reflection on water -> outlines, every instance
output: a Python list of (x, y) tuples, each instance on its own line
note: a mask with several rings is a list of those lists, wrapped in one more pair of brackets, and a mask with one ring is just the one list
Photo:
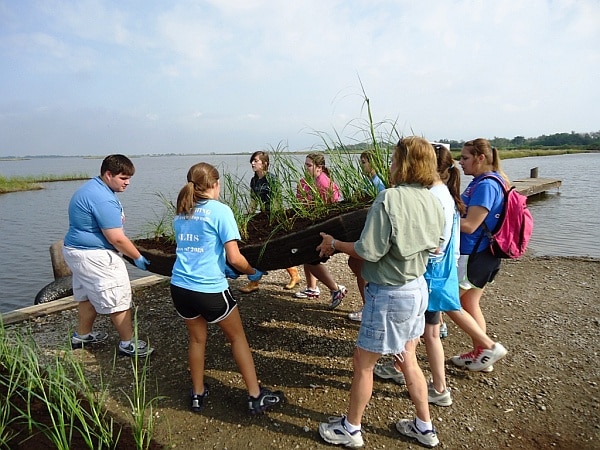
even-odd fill
[(598, 212), (600, 193), (591, 186), (597, 186), (600, 175), (600, 153), (592, 154), (564, 155), (552, 157), (538, 157), (507, 160), (503, 162), (503, 167), (511, 179), (528, 178), (531, 168), (538, 167), (540, 178), (552, 178), (562, 180), (562, 186), (557, 190), (552, 190), (536, 199), (532, 199), (528, 204), (534, 218), (534, 231), (530, 245), (531, 254), (542, 256), (548, 255), (557, 256), (588, 256), (600, 258), (600, 248), (597, 244), (600, 238), (600, 219)]
[[(38, 291), (54, 279), (48, 249), (52, 243), (63, 238), (68, 225), (67, 208), (70, 197), (82, 181), (47, 183), (44, 190), (0, 195), (0, 268), (0, 313), (33, 304), (33, 300)], [(600, 221), (598, 217), (599, 191), (593, 188), (600, 177), (600, 154), (580, 154), (505, 160), (502, 166), (511, 179), (527, 178), (532, 167), (539, 167), (539, 177), (562, 179), (562, 188), (550, 192), (540, 199), (531, 201), (530, 206), (535, 224), (529, 251), (536, 255), (579, 256), (600, 257)], [(200, 161), (207, 161), (223, 169), (233, 170), (248, 183), (250, 178), (248, 156), (204, 155), (206, 156), (148, 157), (135, 158), (136, 173), (125, 193), (118, 194), (126, 213), (125, 232), (132, 237), (138, 236), (161, 216), (164, 206), (158, 194), (163, 194), (174, 201), (190, 166)], [(101, 159), (66, 158), (34, 159), (22, 161), (0, 162), (0, 175), (24, 175), (84, 173), (94, 177), (99, 171)], [(138, 278), (147, 274), (128, 264), (132, 278)]]

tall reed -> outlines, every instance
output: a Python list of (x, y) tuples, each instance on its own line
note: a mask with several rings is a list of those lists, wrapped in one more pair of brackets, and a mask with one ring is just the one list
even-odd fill
[[(159, 396), (148, 398), (147, 390), (149, 367), (149, 355), (141, 357), (136, 353), (131, 359), (132, 372), (133, 376), (133, 391), (131, 394), (124, 392), (129, 403), (131, 411), (133, 422), (132, 428), (137, 450), (146, 450), (149, 446), (151, 442), (155, 423), (155, 418), (153, 414), (153, 406), (163, 397)], [(138, 337), (137, 306), (134, 311), (134, 335), (133, 340), (137, 343)]]
[[(40, 360), (41, 352), (29, 330), (8, 334), (0, 321), (1, 338), (0, 351), (0, 384), (7, 393), (0, 417), (0, 445), (9, 448), (15, 440), (24, 445), (38, 433), (42, 434), (58, 449), (73, 449), (72, 441), (75, 433), (83, 440), (90, 449), (112, 448), (116, 445), (112, 419), (108, 418), (103, 406), (103, 396), (98, 396), (85, 375), (81, 363), (72, 356), (70, 349), (49, 360)], [(28, 432), (26, 436), (15, 436), (11, 434), (8, 427), (12, 422), (26, 424)], [(44, 421), (40, 421), (32, 408), (33, 405), (42, 405), (45, 411)], [(100, 392), (104, 392), (104, 387), (100, 385)]]
[[(315, 130), (311, 131), (322, 141), (321, 151), (325, 154), (327, 167), (333, 180), (339, 187), (344, 201), (339, 204), (331, 204), (320, 196), (317, 188), (304, 171), (304, 154), (289, 153), (285, 143), (280, 142), (277, 146), (268, 149), (271, 163), (268, 170), (276, 176), (270, 183), (271, 193), (271, 202), (269, 210), (269, 220), (272, 236), (281, 231), (288, 232), (293, 230), (295, 222), (299, 219), (308, 219), (316, 223), (322, 219), (331, 215), (332, 211), (341, 213), (369, 205), (378, 193), (368, 178), (363, 174), (358, 155), (361, 151), (368, 150), (372, 153), (372, 165), (384, 184), (389, 187), (389, 166), (394, 147), (401, 135), (395, 121), (386, 120), (379, 122), (374, 122), (370, 101), (363, 89), (363, 101), (366, 111), (366, 118), (361, 118), (350, 121), (344, 128), (343, 132), (351, 136), (344, 136), (335, 129), (333, 135)], [(243, 180), (221, 169), (223, 179), (221, 197), (222, 201), (231, 207), (243, 241), (247, 240), (249, 224), (257, 211), (250, 211), (251, 198), (248, 180)], [(298, 183), (301, 178), (306, 178), (312, 191), (312, 200), (309, 204), (296, 196)], [(344, 144), (344, 137), (358, 144), (352, 147)], [(163, 222), (155, 226), (155, 231), (164, 232)], [(265, 210), (264, 205), (258, 205), (260, 209)]]

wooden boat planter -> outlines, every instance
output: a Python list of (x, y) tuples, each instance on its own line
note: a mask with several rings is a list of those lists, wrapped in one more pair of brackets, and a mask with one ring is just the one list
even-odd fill
[[(316, 249), (321, 241), (320, 232), (324, 232), (344, 241), (354, 241), (359, 238), (365, 223), (368, 207), (360, 207), (360, 209), (343, 213), (285, 235), (276, 237), (265, 242), (254, 244), (240, 242), (240, 251), (246, 258), (252, 266), (264, 271), (282, 269), (307, 263), (314, 263), (322, 261)], [(175, 244), (160, 243), (155, 239), (142, 239), (133, 241), (140, 251), (151, 263), (148, 267), (149, 271), (160, 275), (171, 276), (172, 270), (175, 260)]]

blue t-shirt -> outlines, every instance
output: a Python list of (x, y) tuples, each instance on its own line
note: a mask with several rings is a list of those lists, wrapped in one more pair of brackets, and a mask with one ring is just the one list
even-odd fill
[(385, 185), (381, 179), (376, 173), (371, 179), (371, 181), (375, 187), (378, 193), (386, 189)]
[(115, 193), (98, 176), (84, 183), (72, 196), (68, 207), (69, 227), (64, 239), (65, 246), (83, 249), (104, 249), (115, 250), (102, 233), (102, 229), (122, 228), (124, 219), (123, 208)]
[(232, 211), (230, 207), (216, 200), (205, 200), (197, 203), (191, 217), (187, 218), (183, 215), (177, 215), (173, 222), (177, 247), (176, 252), (176, 259), (172, 272), (171, 283), (176, 286), (198, 292), (211, 293), (223, 292), (229, 287), (224, 272), (226, 261), (224, 244), (232, 240), (241, 240), (240, 234)]
[(372, 192), (376, 194), (386, 189), (385, 185), (379, 176), (376, 174), (372, 176), (372, 177), (368, 175), (364, 175), (364, 182), (365, 186), (363, 188), (363, 192), (367, 193), (367, 194)]
[[(494, 230), (497, 224), (503, 208), (504, 196), (504, 189), (497, 180), (488, 178), (482, 179), (483, 177), (492, 173), (501, 179), (503, 178), (496, 172), (487, 172), (476, 177), (471, 181), (465, 190), (461, 195), (461, 197), (467, 208), (474, 206), (482, 206), (488, 210), (488, 214), (484, 221), (490, 231)], [(482, 237), (478, 247), (477, 252), (484, 251), (489, 245), (489, 240), (481, 225), (471, 234), (461, 232), (460, 237), (460, 250), (461, 254), (467, 255), (471, 254), (478, 240)]]

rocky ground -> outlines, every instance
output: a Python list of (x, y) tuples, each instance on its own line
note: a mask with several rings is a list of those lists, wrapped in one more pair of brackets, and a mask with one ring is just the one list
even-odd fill
[[(347, 313), (358, 308), (361, 301), (343, 255), (336, 255), (326, 264), (339, 282), (349, 287), (350, 293), (338, 309), (327, 311), (325, 296), (318, 300), (298, 300), (282, 288), (287, 278), (286, 271), (274, 271), (265, 277), (258, 292), (236, 296), (262, 384), (285, 391), (287, 403), (263, 416), (249, 416), (246, 410), (245, 389), (230, 354), (230, 349), (218, 327), (211, 326), (207, 352), (206, 373), (211, 392), (202, 414), (189, 412), (189, 376), (187, 364), (187, 334), (182, 320), (174, 313), (166, 282), (135, 291), (141, 335), (148, 338), (157, 349), (151, 358), (147, 395), (160, 397), (153, 412), (155, 420), (154, 440), (165, 448), (240, 449), (333, 449), (318, 437), (318, 423), (346, 412), (352, 373), (352, 354), (359, 325), (346, 319)], [(598, 361), (600, 325), (600, 261), (580, 258), (526, 258), (516, 261), (505, 261), (496, 282), (487, 289), (482, 303), (490, 334), (510, 351), (505, 359), (495, 364), (493, 373), (473, 373), (447, 365), (447, 378), (455, 402), (447, 408), (432, 406), (432, 415), (441, 443), (439, 448), (597, 449), (600, 444), (600, 365)], [(419, 448), (418, 444), (400, 436), (393, 425), (400, 418), (413, 417), (414, 410), (404, 387), (376, 379), (372, 398), (362, 422), (367, 449)], [(111, 332), (110, 343), (81, 353), (92, 378), (101, 373), (110, 397), (110, 413), (124, 422), (130, 417), (128, 403), (122, 392), (131, 392), (132, 374), (130, 359), (114, 357), (117, 338), (108, 319), (99, 317), (96, 327)], [(63, 345), (76, 320), (74, 309), (38, 319), (31, 323), (36, 340), (50, 355)], [(448, 323), (449, 336), (443, 341), (447, 357), (469, 349), (469, 338), (452, 323)], [(422, 345), (420, 362), (427, 375), (427, 363)], [(234, 292), (245, 280), (231, 281)]]

